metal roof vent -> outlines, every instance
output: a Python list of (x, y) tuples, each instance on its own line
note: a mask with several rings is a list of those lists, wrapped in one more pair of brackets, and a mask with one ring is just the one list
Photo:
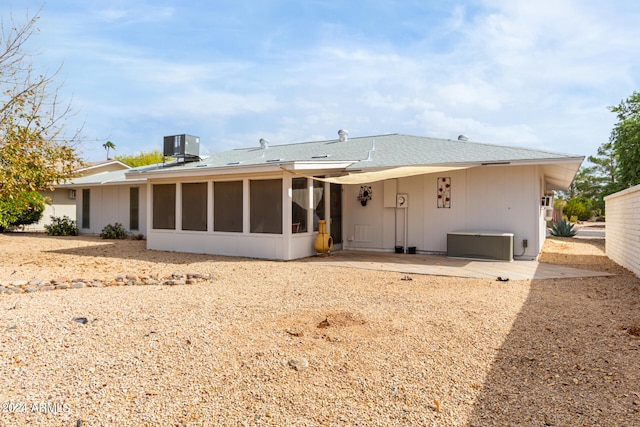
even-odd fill
[(347, 137), (349, 133), (347, 130), (342, 130), (342, 129), (338, 131), (339, 139), (340, 142), (344, 142), (347, 141)]
[(457, 139), (459, 140), (457, 141), (461, 141), (464, 142), (468, 141), (468, 137), (464, 135), (460, 134), (462, 135), (459, 135)]
[(261, 149), (267, 149), (268, 147), (269, 141), (267, 139), (261, 138), (259, 141)]

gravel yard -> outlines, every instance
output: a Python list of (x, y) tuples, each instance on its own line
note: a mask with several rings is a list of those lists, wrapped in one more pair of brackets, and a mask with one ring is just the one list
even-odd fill
[[(605, 257), (603, 240), (547, 239), (540, 261), (615, 273), (607, 277), (500, 282), (495, 280), (415, 275), (343, 268), (328, 269), (305, 261), (278, 262), (148, 251), (144, 241), (107, 241), (92, 237), (51, 238), (40, 234), (0, 234), (0, 284), (67, 278), (103, 286), (0, 295), (0, 426), (271, 426), (630, 426), (640, 424), (640, 279)], [(214, 277), (191, 285), (108, 286), (119, 276), (167, 276), (192, 272)]]

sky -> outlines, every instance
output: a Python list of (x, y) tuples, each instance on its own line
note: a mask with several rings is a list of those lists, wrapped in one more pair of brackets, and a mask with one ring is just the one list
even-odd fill
[(258, 146), (261, 137), (275, 145), (337, 138), (338, 129), (348, 129), (350, 137), (397, 133), (455, 139), (463, 133), (471, 141), (533, 148), (583, 156), (594, 155), (601, 144), (607, 141), (617, 117), (607, 109), (640, 90), (640, 3), (636, 0), (448, 0), (252, 0), (2, 0), (0, 7), (2, 22), (24, 23), (27, 16), (39, 15), (38, 30), (27, 43), (35, 68), (50, 72), (62, 67), (55, 78), (76, 112), (68, 125), (82, 129), (81, 157), (87, 161), (106, 160), (105, 141), (112, 141), (117, 148), (110, 155), (131, 155), (162, 149), (164, 136), (187, 133), (201, 137), (201, 156), (235, 148)]

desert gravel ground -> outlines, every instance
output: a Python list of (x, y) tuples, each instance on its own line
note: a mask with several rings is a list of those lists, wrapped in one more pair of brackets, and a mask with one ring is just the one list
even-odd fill
[[(279, 262), (148, 251), (144, 241), (107, 241), (92, 237), (52, 238), (37, 233), (0, 234), (0, 284), (62, 277), (100, 281), (104, 287), (0, 294), (0, 426), (546, 426), (640, 426), (640, 279), (605, 257), (603, 240), (548, 239), (540, 261), (615, 273), (609, 277), (499, 282), (494, 280), (411, 275), (342, 268), (327, 269), (305, 261)], [(117, 275), (168, 275), (175, 272), (214, 275), (213, 279), (190, 285), (107, 286)]]

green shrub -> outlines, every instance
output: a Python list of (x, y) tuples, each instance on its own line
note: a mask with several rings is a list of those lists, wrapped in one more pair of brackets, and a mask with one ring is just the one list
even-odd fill
[(154, 150), (150, 152), (142, 152), (136, 155), (124, 156), (126, 155), (119, 156), (115, 156), (115, 160), (117, 160), (131, 167), (138, 167), (142, 166), (155, 164), (163, 162), (163, 153), (158, 150)]
[(563, 209), (563, 214), (570, 218), (577, 217), (577, 219), (581, 221), (585, 221), (589, 220), (592, 215), (593, 206), (593, 202), (589, 199), (577, 197), (578, 198), (573, 198), (567, 202)]
[(558, 237), (572, 237), (576, 235), (576, 230), (573, 229), (574, 225), (563, 220), (560, 221), (557, 221), (552, 223), (551, 231), (551, 235)]
[(38, 222), (42, 217), (45, 206), (44, 198), (38, 192), (34, 192), (27, 191), (14, 195), (14, 197), (0, 200), (0, 232), (10, 227), (25, 225), (29, 225)]
[(100, 237), (104, 239), (123, 239), (127, 237), (127, 232), (121, 223), (116, 223), (112, 225), (110, 224), (104, 227), (101, 232)]
[(46, 234), (53, 236), (78, 236), (78, 230), (75, 220), (71, 220), (68, 216), (58, 217), (51, 216), (51, 223), (45, 226)]

